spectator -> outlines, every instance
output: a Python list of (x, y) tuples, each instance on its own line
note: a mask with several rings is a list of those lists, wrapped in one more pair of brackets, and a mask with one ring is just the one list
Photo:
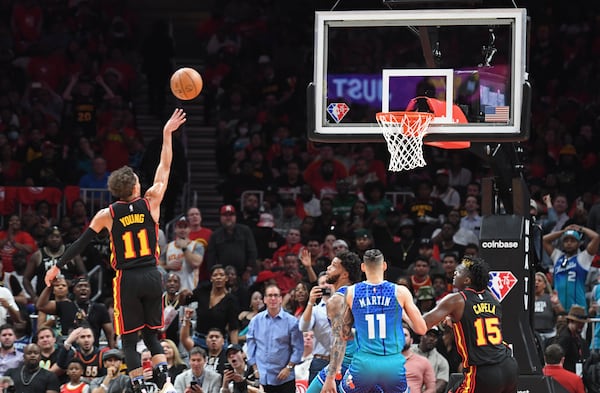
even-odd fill
[(364, 196), (363, 192), (365, 184), (372, 182), (379, 181), (384, 181), (384, 179), (380, 179), (374, 171), (370, 171), (368, 162), (366, 158), (360, 156), (355, 159), (354, 165), (350, 171), (350, 176), (344, 180), (349, 184), (349, 189), (357, 195)]
[(566, 312), (560, 303), (557, 292), (552, 289), (545, 274), (541, 272), (536, 272), (535, 277), (535, 298), (533, 320), (534, 330), (539, 334), (542, 339), (542, 344), (556, 335), (556, 324), (558, 315)]
[(69, 362), (67, 370), (68, 382), (61, 385), (60, 389), (60, 393), (91, 393), (89, 385), (82, 381), (82, 377), (84, 370), (84, 364), (78, 359), (73, 359)]
[(285, 312), (282, 307), (282, 297), (280, 289), (275, 285), (269, 285), (265, 290), (267, 309), (256, 316), (250, 323), (247, 337), (248, 353), (248, 364), (252, 369), (255, 375), (263, 386), (266, 393), (295, 393), (295, 381), (294, 368), (296, 364), (300, 363), (303, 350), (303, 338), (298, 326), (298, 319)]
[(567, 197), (564, 193), (559, 193), (554, 196), (552, 203), (555, 212), (557, 217), (556, 222), (554, 226), (551, 231), (556, 232), (562, 230), (565, 225), (570, 218), (568, 214), (568, 209), (569, 205), (568, 202)]
[(173, 341), (177, 345), (179, 344), (180, 316), (183, 312), (179, 303), (179, 292), (181, 288), (181, 282), (179, 276), (171, 272), (167, 277), (165, 285), (166, 290), (163, 294), (164, 320), (164, 326), (161, 330), (164, 337)]
[(172, 340), (168, 339), (164, 339), (160, 342), (167, 360), (168, 372), (168, 376), (170, 377), (171, 381), (175, 381), (176, 377), (188, 368), (185, 363), (182, 359), (179, 351), (176, 344)]
[(424, 356), (415, 353), (412, 336), (412, 335), (408, 327), (403, 327), (404, 333), (404, 341), (405, 341), (402, 353), (406, 360), (405, 365), (406, 378), (409, 390), (410, 391), (428, 393), (436, 393), (436, 386), (435, 375), (432, 366)]
[(245, 225), (252, 229), (256, 226), (259, 220), (259, 199), (257, 194), (248, 192), (243, 194), (242, 209), (236, 221), (240, 224)]
[(199, 241), (206, 248), (209, 240), (212, 234), (212, 230), (206, 227), (202, 227), (202, 215), (200, 209), (196, 207), (192, 207), (188, 209), (186, 217), (188, 222), (190, 226), (190, 232), (189, 236), (191, 240)]
[(21, 393), (39, 393), (43, 392), (47, 393), (58, 392), (60, 388), (59, 381), (55, 374), (40, 367), (40, 350), (37, 344), (30, 344), (25, 348), (24, 363), (16, 368), (9, 369), (4, 375), (10, 377), (14, 381), (15, 391)]
[[(70, 301), (69, 297), (69, 287), (66, 280), (63, 276), (62, 278), (56, 278), (52, 284), (52, 292), (55, 301)], [(62, 334), (62, 330), (60, 327), (60, 321), (55, 318), (54, 315), (49, 315), (40, 309), (38, 309), (38, 329), (44, 327), (48, 327), (54, 329), (58, 335)]]
[(250, 301), (250, 306), (249, 310), (243, 311), (238, 315), (240, 329), (239, 336), (239, 342), (244, 343), (246, 340), (246, 335), (248, 330), (248, 326), (250, 322), (259, 312), (263, 310), (264, 306), (263, 297), (261, 292), (257, 291), (252, 293)]
[(236, 299), (240, 310), (246, 308), (250, 301), (250, 298), (246, 284), (237, 276), (237, 272), (233, 266), (226, 266), (225, 271), (227, 278), (227, 289), (229, 293), (233, 295)]
[(556, 344), (547, 346), (544, 352), (544, 357), (546, 364), (543, 369), (543, 373), (545, 376), (549, 376), (556, 380), (568, 393), (585, 393), (585, 388), (582, 380), (580, 376), (563, 368), (565, 357), (564, 351), (560, 345)]
[(192, 392), (191, 385), (198, 385), (203, 393), (218, 393), (221, 385), (221, 376), (217, 373), (211, 370), (205, 368), (206, 362), (206, 352), (203, 348), (195, 347), (190, 350), (189, 357), (190, 369), (186, 370), (179, 374), (175, 380), (174, 386), (177, 392), (178, 393), (185, 393)]
[(260, 385), (255, 378), (251, 368), (247, 366), (246, 357), (241, 346), (235, 344), (231, 344), (227, 347), (226, 352), (227, 360), (231, 367), (224, 371), (222, 387), (220, 393), (251, 393), (260, 391), (256, 388)]
[(300, 282), (295, 286), (294, 290), (290, 291), (284, 298), (282, 306), (283, 306), (284, 310), (288, 312), (298, 318), (300, 318), (305, 310), (308, 299), (308, 294), (309, 290), (307, 282)]
[(438, 199), (432, 196), (432, 184), (427, 180), (421, 180), (416, 184), (414, 191), (415, 196), (404, 205), (404, 212), (416, 223), (415, 231), (423, 237), (429, 237), (435, 228), (444, 220), (447, 209), (446, 205)]
[(258, 260), (270, 259), (279, 248), (285, 244), (285, 239), (278, 232), (274, 230), (275, 222), (272, 214), (266, 213), (262, 213), (255, 229), (253, 227), (253, 234), (256, 241)]
[(466, 215), (461, 218), (460, 224), (460, 228), (463, 229), (472, 231), (477, 237), (479, 240), (482, 218), (479, 214), (479, 201), (477, 197), (473, 196), (467, 196), (465, 199), (465, 205)]
[[(108, 176), (111, 174), (107, 170), (106, 160), (102, 157), (95, 157), (92, 162), (92, 170), (79, 179), (79, 187), (83, 188), (100, 189), (108, 189)], [(94, 203), (94, 207), (96, 210), (104, 206), (111, 201), (111, 194), (107, 191), (103, 192), (97, 191), (92, 194)]]
[[(305, 184), (301, 169), (300, 164), (294, 156), (292, 156), (285, 166), (285, 171), (279, 176), (275, 178), (274, 183), (278, 188), (280, 193), (288, 196), (289, 193), (292, 196), (300, 193), (301, 187)], [(285, 152), (289, 149), (283, 148), (281, 152)]]
[(275, 266), (283, 266), (284, 257), (289, 254), (294, 254), (299, 255), (301, 250), (304, 246), (301, 242), (300, 230), (297, 227), (288, 229), (285, 237), (286, 243), (276, 250), (272, 257), (273, 262)]
[(548, 342), (548, 347), (552, 344), (559, 344), (564, 352), (563, 368), (581, 376), (583, 364), (590, 354), (588, 345), (582, 335), (584, 325), (589, 322), (585, 312), (585, 308), (576, 304), (571, 306), (566, 317), (567, 321), (567, 325), (562, 327), (555, 338)]
[(201, 243), (191, 240), (189, 236), (190, 232), (190, 227), (186, 217), (182, 217), (175, 223), (174, 230), (175, 239), (168, 243), (164, 257), (159, 264), (169, 273), (174, 273), (179, 277), (182, 289), (194, 290), (199, 282), (199, 269), (204, 262), (205, 249)]
[[(56, 339), (54, 331), (50, 328), (46, 327), (37, 330), (36, 335), (36, 342), (40, 349), (40, 366), (43, 368), (52, 372), (58, 376), (62, 376), (65, 372), (56, 364), (58, 352), (56, 348)], [(69, 366), (67, 369), (67, 374), (69, 371)]]
[(300, 187), (300, 192), (295, 202), (296, 206), (296, 214), (299, 218), (303, 220), (307, 217), (317, 217), (321, 215), (320, 208), (320, 201), (315, 195), (312, 189), (309, 185), (305, 184)]
[(181, 291), (180, 295), (184, 299), (183, 304), (186, 305), (196, 300), (198, 304), (196, 311), (197, 320), (196, 325), (196, 331), (194, 335), (194, 343), (207, 349), (206, 338), (210, 328), (216, 328), (229, 334), (229, 342), (234, 343), (238, 343), (238, 320), (239, 308), (237, 300), (234, 296), (227, 291), (226, 284), (227, 279), (223, 265), (215, 265), (211, 268), (210, 285), (200, 285), (192, 291), (186, 290)]
[[(91, 328), (83, 326), (75, 328), (69, 335), (59, 349), (57, 357), (57, 364), (62, 370), (66, 370), (71, 359), (76, 358), (80, 360), (86, 364), (86, 368), (82, 379), (87, 383), (91, 382), (93, 378), (106, 375), (106, 369), (102, 361), (102, 355), (110, 349), (108, 348), (100, 349), (94, 345), (94, 334)], [(75, 342), (77, 344), (77, 348), (72, 347)]]
[[(56, 264), (65, 251), (62, 234), (57, 226), (53, 226), (46, 231), (44, 245), (32, 254), (30, 258), (23, 276), (23, 285), (29, 294), (34, 304), (45, 287), (44, 278), (47, 271)], [(61, 272), (67, 280), (71, 280), (76, 277), (87, 274), (86, 269), (80, 256), (76, 256), (71, 262), (64, 266)], [(35, 277), (36, 283), (35, 290), (32, 286), (31, 282)]]
[(95, 346), (99, 346), (101, 330), (105, 334), (109, 347), (115, 347), (113, 324), (106, 307), (103, 303), (97, 302), (90, 300), (91, 288), (88, 278), (85, 276), (74, 281), (73, 290), (74, 301), (65, 300), (63, 301), (49, 300), (52, 287), (45, 288), (40, 296), (36, 305), (37, 308), (48, 314), (57, 315), (61, 322), (62, 334), (67, 335), (72, 329), (84, 324), (92, 330), (95, 340), (94, 342)]
[(279, 219), (275, 221), (275, 230), (279, 233), (283, 235), (287, 234), (290, 229), (299, 229), (303, 220), (296, 214), (296, 202), (291, 199), (284, 199), (281, 204), (282, 206), (282, 215)]
[(309, 164), (303, 173), (304, 179), (311, 186), (317, 197), (321, 197), (325, 191), (335, 193), (336, 181), (347, 177), (347, 170), (343, 163), (334, 158), (334, 152), (332, 146), (323, 143), (319, 150), (319, 157)]
[(57, 151), (57, 147), (52, 142), (45, 141), (42, 145), (41, 149), (42, 155), (25, 165), (23, 169), (23, 175), (25, 179), (25, 185), (40, 187), (56, 187), (63, 188), (65, 184), (65, 177), (67, 172), (62, 158)]
[[(543, 237), (543, 246), (545, 251), (551, 258), (554, 264), (553, 274), (554, 276), (554, 283), (560, 302), (566, 310), (575, 304), (587, 304), (584, 284), (593, 259), (597, 252), (600, 242), (600, 236), (594, 231), (588, 228), (569, 224), (566, 228), (556, 232), (551, 232)], [(589, 241), (584, 251), (579, 252), (579, 247), (583, 239), (584, 235), (588, 237)], [(559, 237), (562, 241), (563, 251), (556, 248), (553, 244)]]
[(14, 329), (11, 325), (3, 324), (0, 328), (0, 376), (8, 375), (7, 370), (20, 367), (23, 363), (24, 359), (23, 352), (17, 351), (14, 345), (16, 338)]
[(236, 223), (236, 209), (231, 205), (225, 205), (220, 208), (220, 216), (221, 226), (214, 231), (209, 241), (205, 255), (207, 267), (210, 269), (213, 265), (218, 264), (225, 266), (230, 265), (234, 266), (237, 270), (238, 276), (243, 277), (245, 272), (255, 268), (257, 257), (257, 251), (255, 239), (251, 231), (247, 226)]
[(425, 357), (431, 365), (432, 365), (435, 377), (435, 392), (440, 393), (447, 392), (446, 387), (448, 383), (450, 374), (448, 361), (436, 349), (437, 344), (443, 333), (437, 326), (435, 326), (428, 330), (426, 334), (422, 336), (418, 344), (413, 344), (411, 348), (413, 352)]
[(124, 392), (128, 393), (132, 393), (133, 391), (130, 378), (126, 375), (120, 373), (121, 366), (124, 359), (123, 353), (118, 349), (110, 349), (102, 354), (102, 359), (103, 365), (106, 370), (106, 375), (94, 378), (90, 383), (91, 393), (120, 393)]
[(289, 253), (284, 256), (283, 263), (283, 270), (276, 273), (275, 279), (279, 288), (281, 293), (285, 296), (296, 286), (298, 282), (302, 280), (302, 276), (299, 270), (299, 261), (298, 254), (294, 253)]
[[(328, 319), (325, 305), (331, 295), (332, 287), (327, 282), (327, 275), (324, 273), (318, 277), (318, 284), (311, 289), (309, 295), (307, 304), (302, 316), (299, 320), (299, 327), (302, 332), (312, 331), (314, 334), (312, 361), (310, 362), (308, 379), (309, 383), (329, 363), (331, 340), (331, 326)], [(329, 292), (322, 291), (327, 288)], [(339, 280), (335, 276), (334, 279)]]
[(2, 270), (4, 273), (15, 271), (12, 263), (12, 256), (19, 251), (25, 252), (29, 255), (38, 249), (36, 242), (30, 234), (22, 230), (21, 229), (21, 220), (19, 216), (15, 214), (11, 214), (8, 219), (8, 226), (6, 230), (0, 231), (0, 254), (2, 258)]
[(371, 220), (375, 220), (384, 221), (386, 213), (392, 208), (392, 203), (389, 199), (385, 197), (385, 187), (382, 181), (376, 181), (374, 182), (366, 183), (364, 187), (364, 198), (367, 203), (367, 210)]
[(19, 309), (11, 292), (7, 288), (0, 286), (0, 325), (6, 324), (8, 319), (14, 324), (21, 323), (22, 319), (20, 314)]

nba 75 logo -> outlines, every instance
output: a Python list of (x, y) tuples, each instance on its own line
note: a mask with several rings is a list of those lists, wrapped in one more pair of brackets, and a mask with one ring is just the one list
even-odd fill
[(327, 111), (336, 123), (339, 123), (345, 116), (348, 112), (349, 111), (349, 107), (344, 103), (332, 103), (327, 106)]
[(516, 284), (518, 280), (511, 271), (490, 271), (490, 281), (488, 282), (488, 286), (491, 291), (497, 298), (501, 302), (504, 298)]

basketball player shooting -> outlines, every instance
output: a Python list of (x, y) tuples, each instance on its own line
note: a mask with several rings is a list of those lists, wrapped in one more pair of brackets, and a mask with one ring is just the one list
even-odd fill
[(145, 393), (140, 356), (135, 350), (140, 329), (144, 343), (151, 352), (153, 365), (157, 368), (157, 383), (161, 389), (167, 377), (167, 365), (165, 356), (157, 336), (158, 329), (163, 328), (161, 276), (157, 268), (158, 254), (158, 224), (160, 216), (160, 205), (166, 191), (172, 159), (172, 135), (186, 120), (186, 113), (181, 109), (176, 109), (163, 128), (163, 141), (159, 164), (156, 171), (153, 183), (142, 198), (139, 178), (130, 167), (125, 166), (111, 173), (108, 180), (108, 189), (119, 200), (99, 211), (93, 218), (87, 230), (66, 251), (58, 263), (48, 271), (45, 277), (46, 286), (50, 286), (66, 262), (82, 252), (97, 234), (104, 229), (109, 230), (111, 242), (111, 266), (117, 271), (113, 280), (114, 314), (115, 333), (121, 336), (124, 353), (135, 393)]

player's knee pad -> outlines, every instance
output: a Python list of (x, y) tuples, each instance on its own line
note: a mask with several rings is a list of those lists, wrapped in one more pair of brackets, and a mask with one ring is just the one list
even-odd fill
[(158, 339), (158, 332), (155, 330), (146, 327), (142, 329), (142, 338), (147, 348), (153, 356), (158, 354), (162, 354), (163, 350), (161, 345)]

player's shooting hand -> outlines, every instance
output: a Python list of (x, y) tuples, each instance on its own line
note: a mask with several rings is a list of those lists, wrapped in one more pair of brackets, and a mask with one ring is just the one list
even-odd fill
[(173, 113), (171, 117), (167, 122), (164, 127), (164, 131), (172, 133), (173, 132), (177, 130), (186, 120), (186, 113), (182, 110), (184, 109), (176, 108)]
[(45, 279), (45, 283), (47, 287), (51, 287), (52, 283), (56, 277), (60, 272), (60, 268), (58, 266), (54, 265), (46, 272)]

